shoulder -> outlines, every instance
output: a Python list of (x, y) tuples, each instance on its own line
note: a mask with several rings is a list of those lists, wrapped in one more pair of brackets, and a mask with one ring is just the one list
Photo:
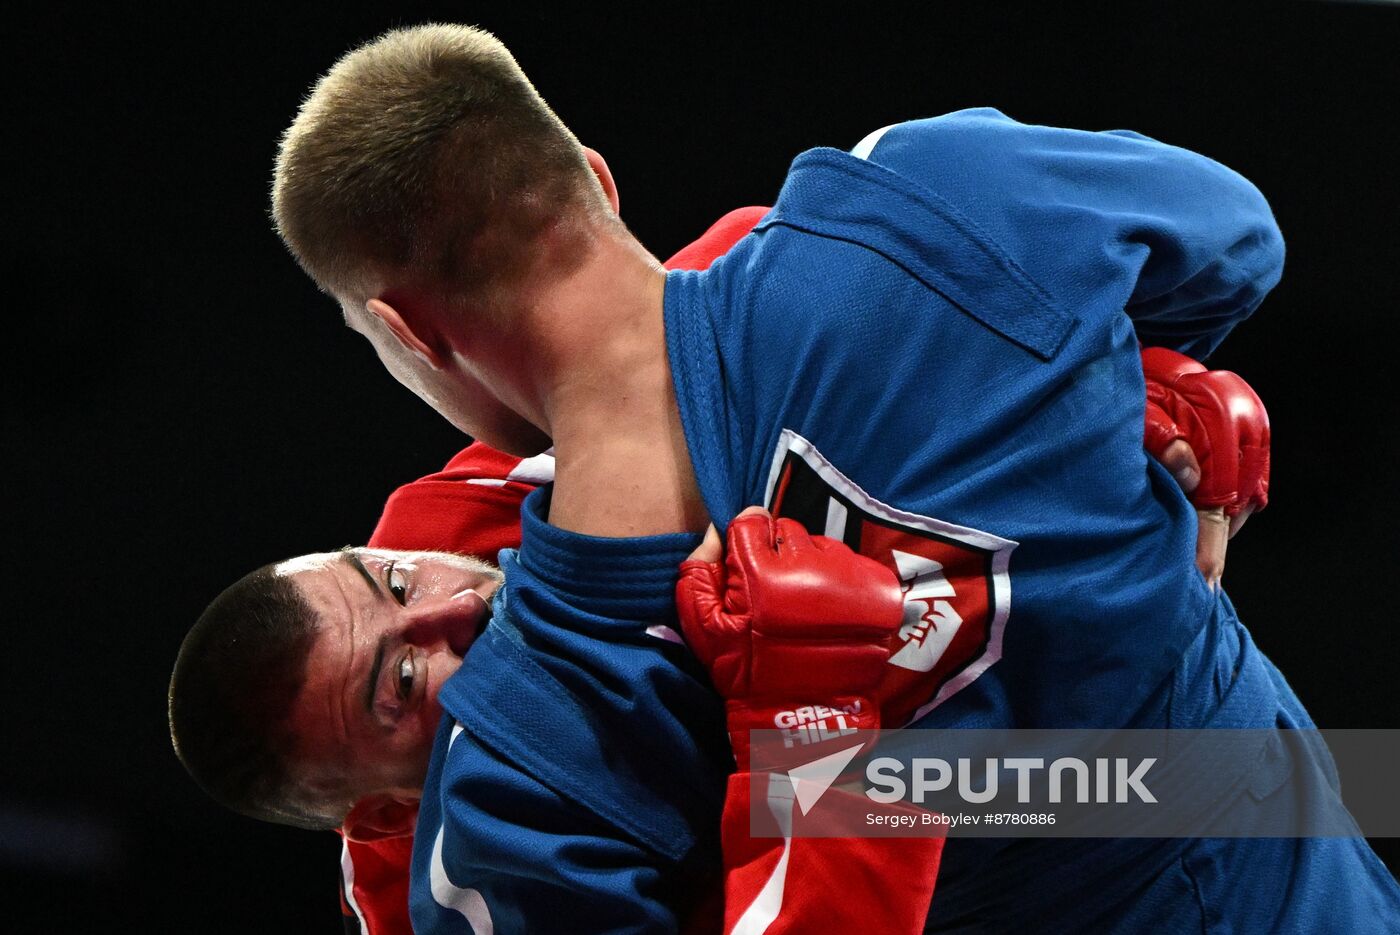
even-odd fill
[(992, 107), (978, 107), (886, 126), (871, 132), (851, 151), (853, 155), (905, 175), (911, 175), (937, 189), (957, 189), (974, 178), (984, 185), (989, 178), (1049, 172), (1052, 178), (1073, 177), (1082, 171), (1095, 175), (1104, 169), (1101, 159), (1153, 159), (1168, 156), (1201, 159), (1197, 154), (1171, 146), (1130, 130), (1097, 131), (1023, 123)]

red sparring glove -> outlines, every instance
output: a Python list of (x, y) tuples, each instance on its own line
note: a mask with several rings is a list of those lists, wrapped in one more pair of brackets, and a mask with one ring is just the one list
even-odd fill
[(785, 730), (805, 760), (824, 754), (811, 748), (849, 734), (854, 730), (877, 730), (880, 710), (874, 696), (887, 667), (889, 641), (902, 623), (903, 601), (898, 581), (889, 569), (824, 536), (810, 536), (798, 522), (753, 512), (736, 518), (729, 527), (725, 562), (682, 562), (676, 600), (686, 641), (710, 673), (715, 688), (726, 701), (729, 733), (740, 773), (749, 771), (749, 730)]
[(1144, 445), (1160, 461), (1171, 442), (1183, 438), (1191, 446), (1200, 467), (1201, 480), (1189, 498), (1199, 508), (1223, 507), (1226, 515), (1233, 518), (1246, 509), (1260, 510), (1268, 503), (1270, 427), (1265, 406), (1249, 385), (1233, 372), (1209, 370), (1195, 360), (1165, 348), (1153, 347), (1141, 351), (1147, 399)]

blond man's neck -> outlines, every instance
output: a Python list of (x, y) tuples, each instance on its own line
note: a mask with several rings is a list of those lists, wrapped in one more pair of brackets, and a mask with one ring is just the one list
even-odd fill
[(587, 263), (555, 292), (558, 303), (538, 329), (549, 365), (540, 380), (541, 415), (556, 448), (556, 481), (550, 519), (556, 526), (593, 535), (628, 536), (702, 530), (707, 522), (682, 433), (667, 352), (663, 316), (665, 269), (629, 235), (602, 237)]

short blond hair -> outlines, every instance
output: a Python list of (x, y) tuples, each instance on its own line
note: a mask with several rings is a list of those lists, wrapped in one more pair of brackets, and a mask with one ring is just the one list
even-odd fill
[(366, 297), (370, 276), (389, 272), (413, 276), (419, 284), (458, 298), (486, 292), (529, 266), (534, 235), (575, 208), (594, 213), (606, 199), (579, 142), (542, 99), (506, 47), (489, 32), (461, 25), (429, 24), (389, 32), (345, 55), (317, 82), (280, 142), (272, 190), (272, 214), (277, 230), (298, 261), (323, 290), (337, 295)]

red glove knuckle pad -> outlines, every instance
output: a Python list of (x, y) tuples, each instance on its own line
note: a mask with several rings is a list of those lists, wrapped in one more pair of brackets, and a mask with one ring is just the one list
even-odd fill
[(1174, 438), (1184, 438), (1193, 450), (1201, 470), (1201, 480), (1189, 498), (1197, 507), (1224, 507), (1226, 514), (1234, 517), (1246, 507), (1261, 509), (1267, 504), (1270, 432), (1267, 412), (1260, 398), (1242, 378), (1228, 371), (1210, 371), (1196, 361), (1164, 348), (1146, 348), (1141, 352), (1148, 401), (1144, 434), (1145, 447), (1158, 458)]
[(889, 569), (831, 540), (816, 541), (796, 522), (755, 515), (733, 521), (727, 534), (727, 554), (723, 566), (700, 562), (684, 563), (677, 588), (678, 610), (686, 639), (709, 672), (716, 691), (726, 699), (732, 743), (741, 769), (748, 769), (748, 730), (804, 728), (800, 733), (821, 743), (827, 739), (826, 729), (805, 731), (805, 727), (839, 722), (840, 728), (879, 728), (877, 693), (886, 671), (891, 639), (903, 620), (903, 600), (898, 581)]

